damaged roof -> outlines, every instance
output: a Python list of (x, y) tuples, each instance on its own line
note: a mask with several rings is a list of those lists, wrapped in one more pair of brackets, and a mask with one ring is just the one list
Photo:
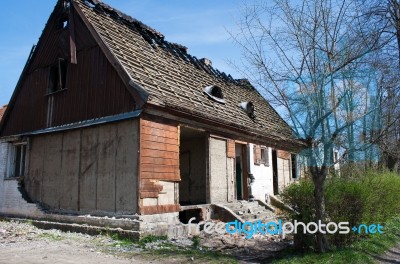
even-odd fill
[[(219, 71), (208, 64), (187, 53), (187, 48), (179, 44), (168, 42), (162, 34), (139, 21), (97, 0), (73, 0), (74, 5), (93, 27), (100, 37), (133, 80), (149, 94), (147, 103), (181, 111), (192, 115), (213, 120), (220, 123), (237, 127), (244, 130), (249, 130), (258, 134), (267, 135), (276, 142), (293, 141), (293, 134), (290, 127), (247, 80), (235, 80), (231, 76)], [(220, 103), (211, 99), (204, 93), (203, 88), (214, 85), (220, 87), (225, 103)], [(240, 102), (253, 102), (255, 115), (251, 116), (239, 107)]]

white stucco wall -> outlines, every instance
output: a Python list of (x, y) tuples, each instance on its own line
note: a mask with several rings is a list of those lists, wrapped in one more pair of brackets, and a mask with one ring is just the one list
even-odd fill
[(272, 149), (268, 148), (269, 167), (264, 165), (265, 164), (255, 165), (254, 160), (253, 154), (254, 156), (253, 148), (254, 144), (249, 144), (248, 152), (250, 157), (249, 158), (249, 172), (253, 174), (255, 178), (255, 180), (252, 186), (252, 194), (255, 198), (260, 200), (265, 201), (266, 197), (266, 194), (273, 194), (273, 179), (272, 156)]

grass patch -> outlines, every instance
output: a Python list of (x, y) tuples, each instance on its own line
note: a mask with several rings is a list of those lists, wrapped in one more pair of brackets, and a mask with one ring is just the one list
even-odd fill
[(182, 248), (175, 245), (170, 245), (166, 244), (162, 249), (155, 249), (151, 250), (151, 254), (160, 256), (161, 257), (167, 256), (168, 257), (170, 256), (186, 258), (188, 260), (193, 260), (199, 263), (222, 263), (226, 264), (231, 263), (239, 263), (235, 257), (217, 252), (212, 251), (208, 250), (202, 250), (199, 248)]
[(199, 236), (197, 235), (196, 235), (192, 237), (192, 243), (193, 241), (192, 248), (195, 249), (199, 248), (201, 240)]
[(141, 238), (138, 242), (137, 240), (125, 237), (117, 233), (108, 233), (107, 236), (108, 236), (113, 240), (116, 242), (112, 245), (115, 246), (128, 247), (133, 245), (137, 245), (143, 248), (145, 248), (147, 244), (159, 241), (165, 241), (167, 240), (167, 236), (148, 236)]
[(54, 241), (59, 241), (65, 239), (62, 236), (62, 235), (50, 233), (42, 233), (37, 236), (40, 238), (44, 238)]
[(165, 241), (167, 240), (167, 236), (148, 236), (141, 238), (138, 242), (138, 243), (140, 246), (145, 247), (146, 244), (155, 242), (160, 241)]
[[(232, 256), (208, 250), (200, 247), (200, 243), (201, 241), (199, 236), (195, 236), (192, 238), (193, 244), (189, 247), (185, 247), (179, 246), (168, 241), (167, 236), (148, 236), (144, 237), (138, 241), (135, 241), (121, 237), (117, 234), (108, 235), (117, 243), (112, 244), (115, 246), (119, 245), (122, 247), (136, 246), (142, 248), (140, 255), (159, 259), (163, 259), (171, 257), (184, 259), (188, 261), (194, 260), (197, 263), (238, 263), (236, 259)], [(149, 244), (153, 243), (157, 242), (154, 248), (146, 246)], [(134, 255), (139, 253), (132, 252)], [(130, 253), (126, 252), (124, 253), (128, 254)]]
[(111, 233), (113, 234), (108, 234), (109, 237), (115, 241), (115, 243), (113, 243), (113, 246), (117, 246), (126, 247), (130, 246), (134, 243), (136, 243), (133, 240), (125, 237), (120, 236), (118, 233)]
[(384, 225), (383, 234), (372, 235), (365, 239), (357, 241), (347, 248), (340, 249), (322, 254), (308, 253), (301, 255), (297, 254), (292, 250), (283, 251), (283, 257), (280, 259), (273, 262), (273, 263), (286, 264), (298, 263), (302, 264), (317, 263), (375, 263), (377, 258), (375, 258), (396, 245), (400, 242), (400, 216), (398, 216), (389, 221)]

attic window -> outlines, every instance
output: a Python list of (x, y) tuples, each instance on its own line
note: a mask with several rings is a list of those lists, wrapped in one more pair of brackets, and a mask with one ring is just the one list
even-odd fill
[(59, 58), (56, 63), (52, 66), (50, 68), (48, 91), (50, 93), (56, 92), (62, 90), (66, 88), (66, 84), (67, 64), (67, 60), (60, 58)]
[(208, 86), (203, 89), (204, 93), (210, 98), (219, 103), (225, 104), (225, 100), (223, 98), (222, 90), (219, 86), (213, 85), (212, 86)]
[(247, 113), (248, 116), (249, 114), (249, 117), (253, 118), (255, 117), (254, 110), (255, 110), (254, 105), (252, 102), (241, 102), (239, 105), (240, 108)]
[(57, 22), (57, 30), (62, 30), (68, 28), (69, 22), (69, 20), (67, 16), (62, 16), (64, 17), (59, 18)]
[(68, 24), (69, 19), (70, 7), (71, 6), (69, 1), (65, 0), (61, 2), (60, 10), (60, 14), (57, 23), (57, 28), (58, 30), (65, 29), (68, 27), (69, 23)]

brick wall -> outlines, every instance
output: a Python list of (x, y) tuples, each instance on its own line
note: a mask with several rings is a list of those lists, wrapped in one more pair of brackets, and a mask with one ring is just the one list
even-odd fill
[(0, 214), (10, 215), (27, 216), (38, 216), (43, 213), (37, 208), (36, 204), (28, 203), (23, 199), (21, 194), (18, 189), (18, 181), (5, 178), (6, 174), (7, 156), (9, 144), (0, 141)]

